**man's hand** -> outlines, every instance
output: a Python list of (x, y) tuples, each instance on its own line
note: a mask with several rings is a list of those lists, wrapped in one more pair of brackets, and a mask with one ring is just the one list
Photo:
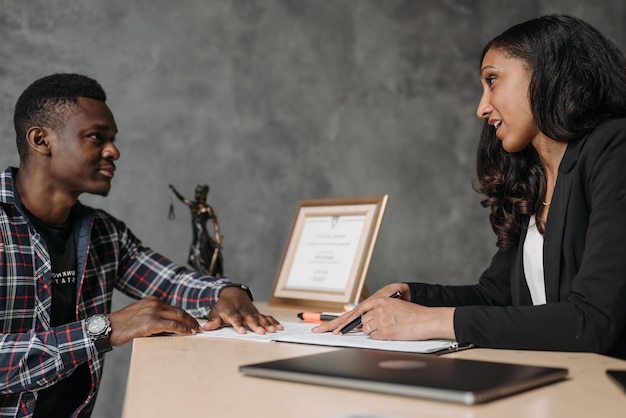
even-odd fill
[(169, 305), (154, 296), (137, 301), (118, 311), (110, 314), (111, 329), (110, 340), (112, 346), (119, 346), (131, 341), (137, 337), (144, 337), (165, 332), (183, 335), (190, 335), (201, 331), (198, 321), (182, 309)]
[(261, 314), (256, 308), (245, 291), (236, 287), (228, 287), (221, 291), (219, 299), (216, 304), (212, 307), (208, 317), (208, 321), (204, 324), (203, 328), (208, 331), (217, 329), (223, 325), (232, 325), (236, 332), (241, 334), (245, 334), (247, 328), (259, 334), (272, 333), (283, 329), (283, 326), (275, 319), (271, 316)]

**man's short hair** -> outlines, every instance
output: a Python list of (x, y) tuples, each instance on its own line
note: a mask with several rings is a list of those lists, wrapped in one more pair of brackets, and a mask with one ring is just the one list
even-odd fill
[(16, 142), (19, 155), (21, 160), (26, 159), (28, 152), (28, 146), (26, 138), (26, 134), (32, 126), (48, 127), (57, 131), (63, 127), (66, 120), (78, 106), (78, 98), (83, 97), (105, 102), (106, 94), (98, 82), (86, 76), (77, 74), (54, 74), (39, 79), (32, 83), (21, 95), (16, 103), (14, 115), (14, 125), (16, 133)]

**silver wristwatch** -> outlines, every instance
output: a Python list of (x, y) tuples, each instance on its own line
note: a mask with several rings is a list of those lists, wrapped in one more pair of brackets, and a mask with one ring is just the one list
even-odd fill
[(98, 353), (104, 353), (112, 350), (112, 348), (109, 337), (111, 330), (111, 325), (108, 317), (102, 314), (95, 314), (86, 319), (85, 324), (85, 330), (87, 334), (95, 344)]

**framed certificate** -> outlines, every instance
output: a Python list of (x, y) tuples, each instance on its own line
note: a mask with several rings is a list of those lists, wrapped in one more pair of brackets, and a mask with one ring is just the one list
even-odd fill
[(388, 195), (380, 196), (343, 199), (300, 200), (287, 244), (277, 274), (269, 302), (270, 306), (312, 307), (323, 309), (343, 310), (344, 305), (348, 303), (358, 303), (363, 293), (365, 280), (387, 203)]

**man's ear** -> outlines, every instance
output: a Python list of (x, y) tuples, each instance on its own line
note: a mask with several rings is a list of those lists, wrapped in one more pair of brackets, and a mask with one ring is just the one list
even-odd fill
[(29, 146), (32, 150), (40, 154), (45, 155), (50, 155), (50, 148), (48, 138), (48, 133), (43, 127), (34, 126), (29, 129), (26, 134), (26, 138)]

